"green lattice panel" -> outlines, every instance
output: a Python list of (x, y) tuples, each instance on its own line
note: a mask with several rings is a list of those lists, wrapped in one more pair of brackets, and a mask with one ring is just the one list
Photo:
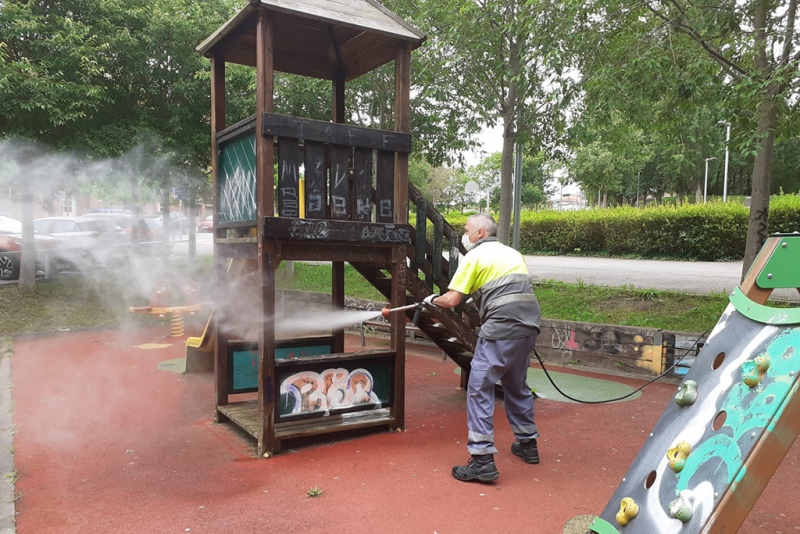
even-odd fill
[(248, 221), (257, 219), (256, 188), (255, 141), (255, 132), (237, 137), (220, 146), (219, 162), (218, 191), (219, 204), (218, 209), (221, 222)]

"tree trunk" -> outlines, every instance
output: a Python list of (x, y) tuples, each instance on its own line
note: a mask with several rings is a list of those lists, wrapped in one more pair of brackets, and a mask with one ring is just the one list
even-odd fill
[(22, 289), (31, 290), (35, 290), (36, 256), (34, 232), (34, 195), (30, 181), (23, 179), (22, 184), (22, 204), (21, 209), (22, 237), (20, 267), (18, 282), (18, 287)]
[(497, 236), (499, 241), (504, 244), (509, 244), (510, 240), (510, 232), (511, 214), (513, 207), (513, 200), (512, 196), (513, 184), (512, 180), (513, 158), (513, 152), (515, 140), (514, 121), (513, 114), (509, 114), (504, 117), (503, 144), (501, 163), (500, 190), (500, 206), (498, 220), (498, 232)]
[(752, 179), (751, 202), (743, 263), (742, 280), (744, 278), (766, 239), (768, 231), (768, 222), (772, 158), (775, 135), (775, 128), (777, 112), (777, 107), (770, 96), (765, 96), (759, 108), (758, 129), (758, 135), (761, 136), (760, 148), (755, 158)]
[(169, 199), (169, 184), (165, 181), (162, 185), (162, 193), (161, 206), (163, 230), (164, 230), (162, 238), (162, 256), (165, 262), (167, 261), (169, 254), (169, 242), (171, 238), (171, 232), (169, 225), (170, 220), (169, 217), (170, 208)]
[(141, 228), (139, 224), (140, 217), (139, 200), (139, 189), (138, 178), (131, 176), (129, 179), (131, 194), (131, 202), (130, 206), (131, 212), (131, 243), (134, 254), (138, 254), (139, 250), (139, 244), (143, 236), (140, 235), (140, 230)]
[(197, 196), (193, 186), (189, 186), (189, 199), (188, 236), (188, 254), (190, 259), (193, 259), (196, 255), (196, 235), (197, 213)]
[[(774, 80), (763, 91), (758, 110), (757, 135), (760, 140), (760, 148), (755, 156), (752, 181), (751, 202), (743, 262), (742, 280), (743, 280), (766, 239), (768, 228), (769, 203), (772, 155), (774, 145), (777, 110), (775, 95), (779, 92)], [(768, 28), (769, 8), (767, 0), (761, 0), (756, 3), (754, 13), (755, 53), (754, 68), (760, 72), (762, 81), (766, 83), (772, 73), (768, 57), (766, 37)]]
[(696, 182), (695, 195), (695, 203), (697, 204), (701, 203), (703, 197), (704, 191), (704, 178), (700, 179)]
[(16, 160), (20, 172), (17, 177), (21, 186), (21, 210), (20, 217), (22, 225), (20, 267), (18, 281), (19, 288), (35, 291), (36, 257), (34, 230), (34, 194), (33, 185), (26, 174), (26, 169), (30, 169), (35, 157), (33, 149), (26, 147), (19, 151)]

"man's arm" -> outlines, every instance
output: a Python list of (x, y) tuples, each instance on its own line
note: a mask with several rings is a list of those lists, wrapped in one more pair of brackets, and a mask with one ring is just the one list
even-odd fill
[(458, 305), (462, 301), (464, 294), (458, 291), (454, 290), (449, 290), (448, 292), (440, 296), (433, 299), (432, 302), (435, 305), (444, 308), (453, 308)]

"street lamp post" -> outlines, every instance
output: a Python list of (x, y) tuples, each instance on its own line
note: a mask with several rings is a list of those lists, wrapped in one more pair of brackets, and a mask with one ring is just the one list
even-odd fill
[(726, 126), (727, 133), (726, 133), (725, 156), (724, 178), (723, 191), (723, 203), (727, 200), (728, 167), (729, 157), (729, 143), (730, 137), (731, 123), (726, 121), (718, 121), (718, 124)]
[(704, 191), (704, 196), (703, 194), (704, 201), (704, 205), (706, 202), (707, 193), (708, 173), (708, 162), (711, 160), (715, 160), (716, 158), (715, 157), (705, 158), (705, 172)]

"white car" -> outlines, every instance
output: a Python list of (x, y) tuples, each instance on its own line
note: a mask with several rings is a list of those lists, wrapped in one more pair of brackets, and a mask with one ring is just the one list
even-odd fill
[(74, 263), (92, 266), (100, 266), (110, 267), (121, 264), (130, 253), (130, 237), (121, 227), (112, 220), (89, 217), (48, 217), (34, 220), (34, 228), (36, 232), (44, 233), (58, 237), (65, 241), (64, 251)]

